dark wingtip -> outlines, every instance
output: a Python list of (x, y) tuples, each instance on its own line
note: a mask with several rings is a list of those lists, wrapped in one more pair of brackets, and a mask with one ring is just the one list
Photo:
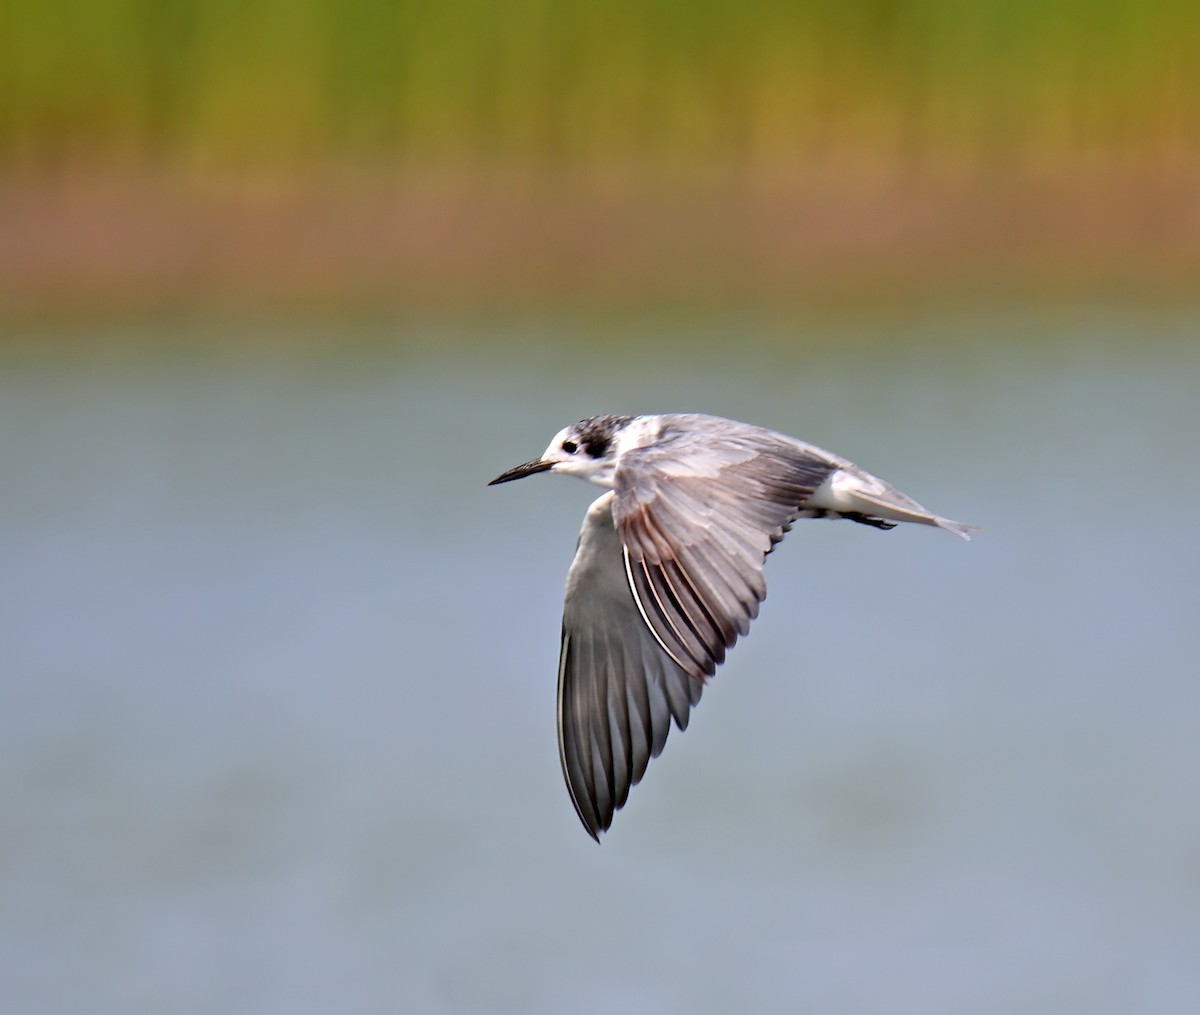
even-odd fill
[(589, 807), (597, 819), (594, 823), (585, 813), (568, 784), (569, 789), (576, 812), (587, 835), (599, 845), (601, 841), (600, 836), (607, 831), (611, 822), (602, 824), (599, 815), (594, 814), (594, 808)]

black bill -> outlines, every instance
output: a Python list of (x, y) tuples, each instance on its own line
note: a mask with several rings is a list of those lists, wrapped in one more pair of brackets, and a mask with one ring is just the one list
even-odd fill
[(548, 470), (556, 463), (552, 461), (538, 459), (519, 465), (503, 473), (488, 483), (489, 486), (496, 485), (515, 480)]

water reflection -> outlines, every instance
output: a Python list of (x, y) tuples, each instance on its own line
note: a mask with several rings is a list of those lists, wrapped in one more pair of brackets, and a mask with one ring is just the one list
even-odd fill
[[(1193, 444), (1200, 425), (1195, 321), (1095, 317), (1056, 323), (1000, 320), (922, 322), (903, 334), (724, 322), (703, 335), (664, 320), (621, 331), (621, 355), (606, 349), (604, 329), (563, 320), (506, 331), (414, 329), (396, 346), (393, 327), (338, 325), (352, 352), (287, 352), (244, 335), (252, 354), (7, 355), (0, 396), (6, 666), (0, 688), (0, 967), (13, 1010), (322, 1012), (349, 1011), (1184, 1011), (1200, 984), (1193, 957), (1200, 921), (1195, 573), (1200, 541), (1186, 514), (1200, 492)], [(971, 546), (931, 533), (806, 522), (770, 561), (764, 614), (597, 849), (578, 827), (558, 771), (552, 712), (561, 586), (590, 490), (571, 480), (533, 479), (499, 493), (482, 485), (503, 468), (540, 451), (558, 426), (594, 412), (681, 409), (748, 418), (839, 450), (941, 510), (986, 526)]]

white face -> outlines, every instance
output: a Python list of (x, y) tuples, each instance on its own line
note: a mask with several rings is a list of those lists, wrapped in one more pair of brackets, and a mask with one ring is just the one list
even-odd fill
[(603, 457), (597, 459), (592, 457), (578, 440), (571, 427), (566, 427), (558, 432), (550, 443), (542, 457), (542, 461), (552, 461), (556, 463), (551, 471), (580, 477), (601, 486), (608, 488), (612, 487), (615, 462), (611, 451)]

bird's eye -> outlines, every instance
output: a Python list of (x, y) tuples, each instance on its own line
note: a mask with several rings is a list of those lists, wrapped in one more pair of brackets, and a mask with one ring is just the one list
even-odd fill
[(561, 446), (563, 450), (569, 454), (572, 454), (576, 452), (578, 445), (573, 441), (569, 440), (565, 440)]

